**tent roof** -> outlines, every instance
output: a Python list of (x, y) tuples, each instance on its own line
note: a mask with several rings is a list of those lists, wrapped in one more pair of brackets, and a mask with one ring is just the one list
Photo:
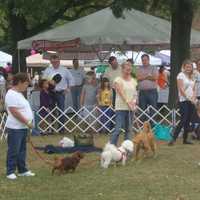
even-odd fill
[[(72, 48), (65, 49), (65, 51), (94, 51), (94, 48), (99, 48), (100, 46), (102, 50), (110, 50), (110, 48), (119, 46), (125, 50), (132, 50), (138, 48), (142, 48), (147, 46), (158, 47), (163, 47), (169, 46), (170, 40), (171, 25), (169, 21), (138, 11), (133, 9), (129, 11), (126, 10), (124, 13), (124, 18), (115, 18), (110, 8), (107, 8), (94, 13), (71, 22), (47, 31), (41, 33), (34, 36), (18, 42), (18, 49), (29, 49), (32, 47), (32, 43), (39, 40), (43, 43), (39, 45), (48, 45), (48, 41), (54, 41), (61, 42), (65, 41), (74, 40), (79, 43), (78, 47), (68, 45)], [(191, 45), (200, 45), (200, 35), (198, 31), (192, 30)], [(55, 49), (59, 44), (54, 44)], [(60, 45), (66, 46), (65, 45), (60, 43)], [(47, 42), (44, 44), (44, 40)]]

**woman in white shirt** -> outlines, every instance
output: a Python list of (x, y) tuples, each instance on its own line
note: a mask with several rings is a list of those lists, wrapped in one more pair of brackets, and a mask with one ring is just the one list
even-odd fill
[(197, 99), (200, 100), (200, 58), (198, 61), (197, 59), (196, 65), (197, 67), (195, 75), (196, 87), (196, 91)]
[(26, 166), (26, 140), (29, 127), (32, 128), (32, 124), (33, 116), (31, 108), (29, 102), (24, 97), (23, 93), (27, 88), (29, 84), (29, 79), (27, 74), (23, 73), (17, 73), (13, 78), (13, 88), (9, 89), (5, 97), (5, 103), (8, 114), (6, 125), (8, 136), (7, 141), (8, 145), (7, 158), (7, 178), (13, 180), (17, 178), (15, 174), (16, 167), (18, 170), (18, 176), (34, 176), (35, 174), (28, 170)]
[(193, 113), (195, 109), (194, 103), (196, 99), (195, 88), (195, 82), (193, 74), (193, 65), (191, 61), (186, 59), (183, 63), (182, 68), (182, 72), (179, 73), (177, 77), (177, 82), (179, 99), (180, 115), (181, 115), (179, 124), (178, 125), (175, 130), (173, 135), (173, 139), (170, 141), (169, 145), (173, 145), (178, 137), (179, 134), (182, 128), (184, 128), (183, 139), (183, 144), (191, 144), (193, 143), (187, 140), (187, 139), (190, 126), (190, 121), (191, 123)]
[(115, 122), (116, 120), (115, 127), (114, 132), (113, 132), (110, 140), (111, 144), (117, 145), (118, 138), (122, 128), (123, 129), (124, 129), (125, 140), (130, 139), (130, 135), (132, 124), (132, 120), (133, 113), (131, 112), (135, 109), (136, 103), (137, 94), (136, 89), (137, 82), (131, 77), (132, 68), (131, 64), (128, 62), (126, 62), (122, 64), (122, 75), (114, 80), (114, 86), (116, 91), (116, 95), (115, 106), (116, 113)]

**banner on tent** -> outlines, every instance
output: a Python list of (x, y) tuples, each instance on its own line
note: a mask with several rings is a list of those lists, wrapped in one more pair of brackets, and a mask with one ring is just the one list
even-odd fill
[(75, 38), (77, 39), (62, 42), (60, 41), (56, 41), (40, 40), (36, 40), (32, 42), (32, 45), (33, 49), (38, 50), (42, 50), (46, 51), (51, 50), (63, 51), (68, 48), (78, 48), (80, 45), (80, 40), (79, 38)]

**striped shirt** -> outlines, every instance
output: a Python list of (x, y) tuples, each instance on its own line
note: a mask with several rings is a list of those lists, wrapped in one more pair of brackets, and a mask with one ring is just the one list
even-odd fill
[[(140, 75), (149, 76), (147, 75), (153, 76), (158, 75), (158, 71), (156, 67), (152, 66), (144, 67), (145, 66), (141, 66), (137, 68), (137, 74)], [(155, 89), (157, 88), (157, 84), (156, 81), (149, 80), (145, 79), (146, 80), (138, 81), (138, 89), (141, 90), (148, 90)]]

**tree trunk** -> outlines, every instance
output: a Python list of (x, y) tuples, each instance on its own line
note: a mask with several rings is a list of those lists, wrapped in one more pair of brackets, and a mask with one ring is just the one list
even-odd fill
[[(12, 65), (13, 69), (14, 74), (15, 73), (20, 72), (18, 71), (25, 72), (26, 70), (26, 63), (23, 50), (22, 53), (18, 54), (17, 46), (17, 42), (22, 39), (26, 38), (27, 30), (27, 25), (26, 21), (24, 17), (14, 12), (14, 6), (12, 1), (11, 1), (8, 7), (9, 14), (8, 15), (9, 26), (8, 41), (10, 42), (9, 46), (12, 53), (13, 59)], [(18, 60), (20, 54), (20, 63), (20, 65)]]
[(13, 52), (12, 55), (13, 59), (12, 63), (13, 71), (14, 74), (18, 72), (26, 72), (27, 68), (26, 67), (26, 58), (27, 54), (25, 50), (19, 50), (17, 49), (17, 45), (16, 43), (16, 48)]
[(183, 60), (190, 57), (190, 40), (192, 23), (193, 15), (193, 6), (191, 0), (173, 0), (172, 3), (172, 13), (171, 44), (171, 69), (170, 84), (169, 101), (169, 105), (171, 108), (175, 108), (177, 104), (178, 99), (177, 94), (177, 84), (176, 80), (177, 74), (181, 71), (181, 67)]

